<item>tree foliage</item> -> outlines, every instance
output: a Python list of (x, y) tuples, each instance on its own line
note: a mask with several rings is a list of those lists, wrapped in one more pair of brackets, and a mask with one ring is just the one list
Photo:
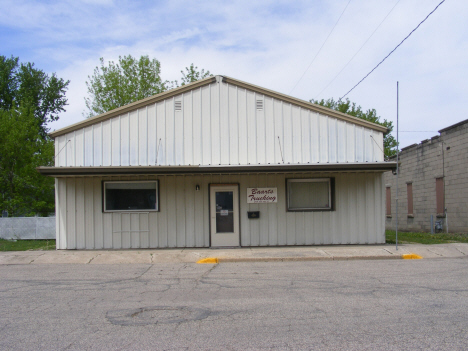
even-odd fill
[(47, 126), (49, 122), (59, 120), (59, 112), (64, 112), (67, 101), (65, 94), (68, 88), (69, 82), (57, 77), (55, 73), (48, 75), (43, 71), (34, 67), (34, 63), (19, 63), (19, 57), (14, 57), (8, 58), (4, 56), (0, 56), (0, 109), (7, 111), (19, 106), (29, 109), (34, 117), (40, 129), (39, 131), (42, 137), (46, 137), (48, 131)]
[(17, 108), (13, 106), (10, 110), (0, 109), (0, 210), (7, 210), (10, 216), (28, 216), (38, 214), (46, 216), (54, 210), (54, 182), (52, 178), (42, 176), (37, 172), (36, 167), (41, 166), (52, 166), (54, 157), (54, 143), (50, 138), (41, 136), (41, 128), (37, 122), (34, 109), (29, 106)]
[[(88, 111), (84, 113), (85, 117), (89, 118), (128, 104), (179, 86), (178, 81), (163, 81), (160, 75), (161, 69), (160, 62), (154, 58), (150, 60), (149, 56), (142, 56), (138, 59), (128, 55), (119, 58), (118, 64), (110, 60), (106, 66), (103, 58), (100, 58), (100, 66), (96, 67), (92, 76), (88, 76), (89, 81), (86, 82), (89, 97), (85, 97), (85, 101)], [(198, 68), (192, 64), (183, 71), (182, 70), (181, 86), (204, 78), (210, 76), (210, 72), (202, 70), (198, 72)]]
[(310, 100), (310, 102), (353, 116), (359, 118), (381, 125), (388, 128), (388, 133), (384, 137), (384, 154), (386, 158), (391, 156), (396, 155), (396, 149), (397, 143), (394, 137), (390, 134), (393, 129), (393, 122), (385, 120), (384, 118), (382, 122), (375, 109), (369, 109), (365, 112), (360, 106), (353, 102), (348, 99), (345, 101), (340, 100), (336, 101), (332, 98), (327, 100)]

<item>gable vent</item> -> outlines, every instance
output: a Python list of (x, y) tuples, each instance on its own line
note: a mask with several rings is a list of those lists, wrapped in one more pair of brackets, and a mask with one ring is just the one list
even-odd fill
[(175, 111), (181, 111), (182, 109), (182, 101), (174, 101), (174, 105)]
[(256, 109), (259, 110), (263, 110), (263, 100), (256, 100)]

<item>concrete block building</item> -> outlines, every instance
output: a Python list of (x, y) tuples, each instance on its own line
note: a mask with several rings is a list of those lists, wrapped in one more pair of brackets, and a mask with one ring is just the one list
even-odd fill
[[(455, 232), (468, 232), (468, 120), (466, 120), (440, 130), (439, 135), (402, 149), (399, 156), (398, 211), (398, 228), (404, 231), (431, 231), (430, 220), (432, 214), (434, 221), (439, 220), (443, 221), (444, 231)], [(386, 229), (395, 229), (396, 223), (396, 175), (388, 171), (385, 175), (386, 197)]]

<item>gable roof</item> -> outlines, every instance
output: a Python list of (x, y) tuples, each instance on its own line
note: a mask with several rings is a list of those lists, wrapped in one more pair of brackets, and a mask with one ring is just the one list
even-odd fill
[(389, 130), (383, 126), (355, 117), (303, 100), (284, 94), (225, 76), (212, 76), (156, 95), (140, 100), (112, 110), (102, 114), (54, 131), (49, 134), (53, 138), (106, 120), (123, 114), (155, 103), (184, 93), (191, 90), (216, 82), (219, 78), (223, 82), (262, 94), (269, 97), (288, 102), (306, 109), (345, 121), (351, 123), (369, 128), (386, 134)]

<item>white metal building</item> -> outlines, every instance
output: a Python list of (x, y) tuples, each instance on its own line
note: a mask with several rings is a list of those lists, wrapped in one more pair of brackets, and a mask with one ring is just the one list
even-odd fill
[(218, 247), (385, 243), (385, 220), (383, 172), (394, 169), (395, 163), (384, 162), (383, 143), (384, 127), (301, 100), (224, 76), (215, 76), (150, 97), (51, 133), (55, 139), (56, 153), (55, 167), (39, 167), (39, 172), (56, 178), (56, 225), (57, 249), (72, 249), (199, 247)]

